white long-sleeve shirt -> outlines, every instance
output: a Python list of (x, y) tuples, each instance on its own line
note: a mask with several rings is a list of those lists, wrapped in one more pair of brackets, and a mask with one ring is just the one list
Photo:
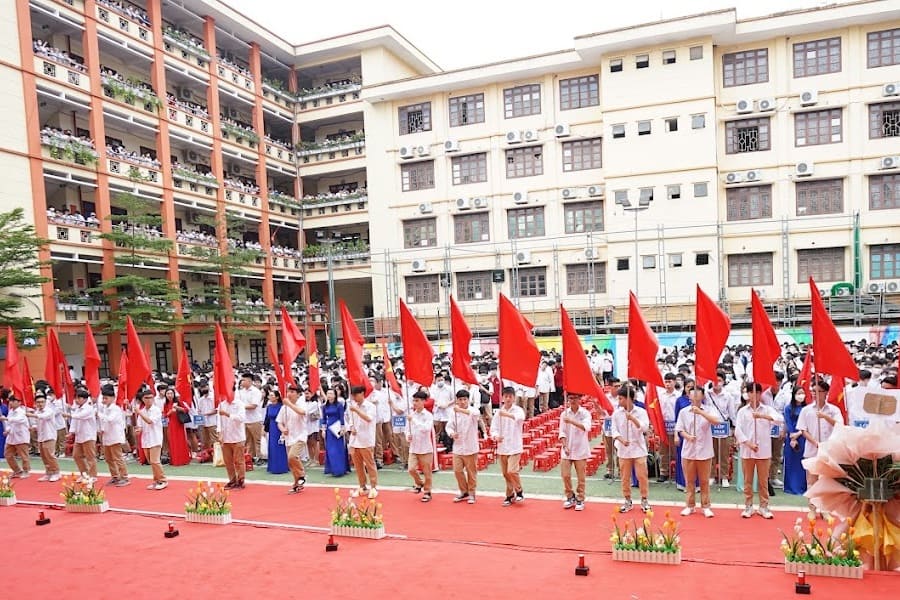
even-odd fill
[[(755, 412), (748, 403), (738, 411), (735, 426), (735, 439), (740, 445), (740, 455), (742, 459), (770, 459), (772, 453), (771, 432), (773, 427), (777, 425), (784, 425), (784, 417), (770, 406), (760, 404)], [(772, 421), (764, 418), (755, 418), (754, 414), (772, 416)], [(751, 442), (759, 448), (754, 452), (750, 446)]]
[[(275, 419), (280, 431), (283, 427), (287, 432), (285, 435), (285, 445), (289, 447), (297, 443), (306, 443), (309, 432), (309, 420), (305, 414), (299, 414), (284, 403)], [(298, 401), (297, 407), (305, 412), (307, 411), (307, 403), (303, 401)]]
[[(627, 414), (624, 408), (620, 407), (613, 412), (612, 419), (612, 432), (611, 437), (615, 440), (617, 455), (622, 458), (638, 458), (647, 456), (648, 452), (645, 435), (649, 429), (649, 418), (646, 411), (642, 407), (634, 406), (629, 413), (639, 421), (637, 425), (627, 418)], [(627, 447), (624, 442), (628, 442)]]
[(458, 438), (453, 441), (453, 454), (463, 456), (477, 454), (479, 450), (478, 437), (479, 410), (471, 406), (466, 409), (466, 414), (461, 414), (451, 409), (446, 427), (449, 435), (458, 435)]
[(11, 409), (8, 414), (4, 423), (7, 439), (6, 444), (11, 445), (28, 444), (30, 440), (29, 421), (24, 407), (21, 405), (15, 409)]
[(246, 430), (245, 426), (246, 418), (246, 413), (244, 405), (238, 398), (236, 393), (235, 399), (231, 402), (224, 402), (220, 403), (219, 410), (223, 410), (228, 416), (219, 413), (219, 430), (222, 443), (245, 443), (246, 439)]
[(819, 443), (830, 439), (835, 427), (826, 420), (817, 416), (817, 412), (821, 412), (834, 419), (836, 423), (843, 423), (843, 418), (839, 409), (834, 405), (826, 402), (820, 410), (815, 403), (809, 404), (802, 408), (798, 417), (797, 430), (806, 432), (818, 443), (814, 444), (807, 441), (804, 447), (804, 458), (809, 458), (817, 455)]
[[(141, 428), (141, 435), (140, 439), (141, 447), (145, 449), (163, 445), (162, 413), (159, 407), (154, 404), (148, 409), (142, 408), (137, 421), (138, 426)], [(141, 414), (145, 416), (151, 421), (148, 424), (140, 415)]]
[(434, 407), (433, 412), (435, 421), (439, 421), (443, 422), (447, 421), (450, 415), (450, 409), (454, 402), (453, 393), (450, 387), (446, 385), (440, 386), (435, 385), (430, 388), (430, 394), (434, 401)]
[[(591, 428), (591, 413), (583, 407), (579, 406), (578, 412), (573, 412), (569, 407), (560, 415), (559, 438), (565, 440), (562, 457), (569, 460), (583, 460), (590, 457), (591, 451), (588, 434)], [(578, 422), (585, 430), (565, 422), (566, 418)]]
[(56, 411), (51, 403), (47, 402), (44, 409), (36, 412), (37, 424), (37, 441), (40, 443), (46, 441), (56, 441), (58, 430), (55, 423)]
[(74, 434), (75, 438), (75, 443), (83, 443), (89, 441), (95, 441), (97, 437), (97, 419), (95, 406), (87, 401), (80, 406), (74, 406), (71, 411), (70, 416), (71, 421), (70, 432)]
[(111, 446), (124, 444), (126, 440), (125, 431), (125, 416), (123, 410), (115, 404), (101, 405), (98, 409), (98, 414), (102, 436), (102, 442), (104, 446)]
[[(235, 401), (240, 401), (244, 409), (244, 423), (259, 423), (263, 421), (265, 412), (262, 406), (262, 394), (259, 389), (252, 385), (248, 388), (239, 387), (235, 392)], [(255, 406), (255, 408), (246, 408), (249, 406)]]
[[(525, 419), (525, 414), (523, 409), (517, 405), (512, 405), (509, 409), (501, 408), (495, 411), (490, 427), (491, 437), (498, 441), (497, 454), (502, 455), (511, 455), (520, 454), (523, 448), (522, 437), (523, 424)], [(511, 413), (513, 416), (500, 416), (501, 411)]]
[(410, 438), (409, 451), (412, 454), (432, 454), (434, 450), (434, 419), (432, 414), (423, 408), (419, 411), (413, 410), (408, 417)]
[(733, 390), (723, 386), (722, 391), (717, 393), (713, 390), (709, 390), (705, 395), (722, 417), (729, 422), (733, 422), (740, 407), (740, 401), (739, 394), (735, 394)]
[[(351, 432), (349, 443), (349, 447), (354, 448), (374, 448), (376, 441), (376, 416), (377, 410), (374, 404), (365, 400), (361, 404), (357, 404), (353, 399), (348, 402), (345, 418), (350, 424), (350, 429), (355, 430), (355, 434)], [(353, 411), (353, 406), (360, 410), (370, 419), (367, 421), (358, 414)]]
[[(681, 437), (680, 443), (682, 447), (682, 458), (693, 460), (704, 460), (714, 458), (714, 453), (711, 423), (704, 417), (691, 411), (690, 406), (681, 410), (676, 421), (675, 433), (685, 433), (697, 439), (691, 440)], [(702, 410), (714, 416), (721, 423), (721, 417), (714, 406), (710, 404), (701, 406)]]

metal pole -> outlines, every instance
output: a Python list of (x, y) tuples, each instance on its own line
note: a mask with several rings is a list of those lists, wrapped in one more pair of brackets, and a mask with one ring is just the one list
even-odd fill
[(635, 298), (639, 300), (639, 256), (638, 233), (638, 210), (633, 208), (634, 218), (634, 234), (635, 256)]
[(335, 313), (335, 298), (333, 272), (333, 259), (332, 248), (330, 248), (327, 257), (328, 281), (329, 305), (329, 354), (332, 358), (336, 356), (336, 339), (335, 324), (336, 320)]

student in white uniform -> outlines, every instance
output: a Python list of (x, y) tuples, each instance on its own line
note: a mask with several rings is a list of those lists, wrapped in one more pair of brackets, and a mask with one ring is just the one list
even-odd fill
[[(813, 386), (812, 392), (815, 399), (813, 403), (807, 405), (802, 408), (798, 417), (797, 428), (806, 440), (803, 457), (810, 458), (817, 456), (820, 444), (826, 441), (831, 437), (837, 423), (843, 422), (843, 418), (838, 407), (826, 401), (830, 385), (822, 379), (819, 379)], [(817, 481), (818, 476), (808, 471), (806, 475), (808, 489)], [(815, 516), (816, 508), (812, 503), (809, 504), (810, 518)]]
[(502, 403), (500, 408), (496, 411), (492, 420), (490, 431), (491, 438), (497, 443), (497, 453), (500, 459), (501, 470), (506, 483), (506, 495), (501, 506), (507, 507), (515, 503), (521, 503), (525, 501), (520, 476), (520, 459), (523, 448), (522, 435), (525, 413), (523, 409), (515, 404), (516, 392), (515, 388), (508, 386), (502, 389)]
[(460, 492), (453, 501), (458, 503), (465, 500), (470, 504), (475, 504), (475, 498), (477, 483), (477, 460), (479, 448), (478, 439), (478, 430), (480, 414), (478, 409), (470, 405), (470, 394), (468, 390), (462, 389), (456, 392), (456, 403), (447, 423), (447, 432), (453, 440), (453, 468)]
[[(0, 415), (6, 434), (5, 456), (8, 464), (13, 472), (11, 477), (28, 478), (30, 474), (29, 447), (30, 443), (30, 431), (28, 417), (25, 409), (22, 405), (20, 399), (10, 395), (7, 416)], [(21, 459), (22, 467), (20, 468), (16, 458)]]
[[(588, 435), (591, 428), (591, 413), (581, 406), (581, 394), (571, 393), (568, 396), (568, 407), (560, 414), (559, 437), (562, 448), (561, 457), (561, 467), (560, 471), (564, 487), (565, 500), (563, 504), (564, 509), (573, 508), (577, 511), (584, 511), (587, 460), (591, 455), (591, 450)], [(572, 487), (571, 470), (573, 466), (576, 473), (576, 487)]]
[[(422, 389), (413, 394), (413, 409), (407, 418), (408, 426), (407, 440), (409, 449), (408, 460), (408, 472), (414, 483), (413, 492), (418, 493), (425, 491), (421, 501), (427, 503), (432, 499), (431, 493), (432, 483), (432, 465), (434, 453), (434, 419), (432, 413), (424, 408), (425, 401), (428, 397), (428, 393)], [(422, 470), (422, 477), (419, 476), (418, 470)]]
[(112, 385), (102, 387), (101, 403), (98, 409), (98, 415), (100, 426), (104, 457), (111, 476), (109, 484), (118, 487), (122, 487), (130, 484), (126, 465), (123, 455), (122, 446), (126, 443), (125, 430), (125, 413), (115, 402), (115, 391)]
[(630, 475), (633, 469), (637, 477), (641, 496), (641, 509), (646, 513), (651, 510), (648, 498), (648, 479), (646, 434), (649, 429), (649, 417), (644, 409), (634, 404), (636, 392), (632, 385), (621, 386), (618, 392), (618, 407), (612, 414), (612, 437), (615, 441), (617, 454), (619, 459), (619, 469), (624, 502), (619, 509), (620, 513), (629, 512), (632, 508)]
[(80, 479), (92, 483), (96, 481), (97, 475), (96, 457), (97, 453), (97, 416), (95, 407), (89, 397), (88, 391), (80, 388), (75, 395), (75, 405), (71, 410), (71, 431), (74, 435), (73, 458), (80, 472)]
[(168, 485), (161, 463), (161, 452), (163, 440), (162, 411), (154, 402), (154, 394), (152, 390), (147, 389), (139, 393), (140, 404), (135, 410), (137, 421), (136, 433), (140, 438), (140, 442), (148, 461), (151, 465), (153, 476), (153, 482), (146, 487), (150, 490), (164, 490)]
[(44, 395), (35, 395), (35, 409), (31, 412), (37, 421), (37, 440), (41, 459), (44, 465), (45, 473), (38, 481), (57, 482), (61, 477), (58, 462), (55, 456), (55, 444), (57, 432), (55, 420), (56, 412), (54, 408)]
[[(679, 412), (675, 427), (675, 445), (682, 445), (682, 463), (685, 481), (690, 483), (699, 478), (702, 511), (705, 517), (710, 518), (714, 516), (711, 509), (709, 476), (714, 452), (711, 426), (722, 423), (722, 418), (711, 404), (705, 402), (705, 395), (703, 387), (695, 387), (690, 394), (691, 406)], [(686, 506), (680, 514), (687, 517), (695, 511), (695, 485), (686, 485)]]
[(740, 516), (750, 519), (756, 511), (753, 507), (753, 481), (755, 472), (758, 481), (759, 513), (764, 519), (772, 519), (773, 515), (768, 507), (769, 496), (767, 483), (772, 451), (771, 429), (776, 424), (784, 425), (784, 417), (772, 408), (761, 403), (762, 385), (756, 382), (749, 382), (746, 387), (748, 395), (748, 403), (738, 411), (735, 426), (735, 439), (739, 443), (744, 487), (745, 509)]

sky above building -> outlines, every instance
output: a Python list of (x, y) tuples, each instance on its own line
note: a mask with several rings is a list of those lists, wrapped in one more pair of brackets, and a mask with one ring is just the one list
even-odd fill
[(231, 6), (292, 43), (303, 43), (381, 25), (391, 25), (443, 69), (449, 70), (570, 48), (574, 45), (573, 37), (580, 35), (721, 9), (737, 8), (738, 18), (756, 17), (782, 11), (828, 5), (834, 3), (805, 0), (643, 0), (621, 4), (612, 0), (529, 0), (514, 2), (499, 0), (454, 0), (450, 2), (395, 0), (311, 0), (224, 0)]

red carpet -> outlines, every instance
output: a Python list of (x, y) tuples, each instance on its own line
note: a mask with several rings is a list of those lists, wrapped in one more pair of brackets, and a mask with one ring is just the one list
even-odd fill
[[(38, 598), (113, 598), (126, 594), (134, 598), (206, 597), (235, 598), (277, 590), (288, 599), (318, 593), (328, 598), (351, 597), (364, 589), (373, 597), (406, 598), (441, 595), (494, 598), (533, 597), (536, 590), (562, 591), (576, 598), (604, 596), (618, 598), (736, 598), (793, 596), (793, 577), (784, 573), (778, 549), (780, 528), (788, 528), (799, 513), (776, 513), (775, 521), (741, 520), (735, 510), (719, 510), (714, 520), (695, 516), (681, 519), (684, 564), (675, 567), (614, 563), (609, 556), (612, 505), (589, 503), (585, 512), (563, 511), (557, 501), (526, 500), (525, 504), (503, 508), (498, 498), (480, 497), (478, 505), (452, 504), (450, 494), (437, 494), (431, 504), (422, 504), (413, 493), (383, 491), (378, 498), (384, 503), (387, 533), (407, 537), (375, 541), (338, 538), (340, 552), (324, 553), (325, 534), (273, 526), (213, 526), (175, 522), (182, 534), (173, 540), (163, 539), (167, 518), (115, 513), (85, 515), (46, 510), (54, 522), (45, 528), (33, 525), (39, 506), (0, 507), (5, 546), (23, 559), (5, 568), (5, 590)], [(334, 495), (332, 488), (309, 488), (297, 497), (288, 495), (285, 487), (253, 484), (233, 495), (234, 519), (326, 528)], [(143, 479), (128, 487), (107, 490), (112, 508), (181, 514), (188, 482), (171, 482), (167, 491), (145, 491)], [(843, 597), (860, 592), (886, 595), (900, 584), (897, 574), (867, 573), (863, 581), (810, 577), (814, 594), (820, 598)], [(19, 501), (59, 502), (59, 484), (39, 483), (33, 478), (17, 483)], [(578, 553), (584, 553), (592, 574), (586, 578), (573, 576)], [(53, 575), (49, 577), (46, 556), (52, 556)], [(357, 564), (361, 577), (352, 576)]]

